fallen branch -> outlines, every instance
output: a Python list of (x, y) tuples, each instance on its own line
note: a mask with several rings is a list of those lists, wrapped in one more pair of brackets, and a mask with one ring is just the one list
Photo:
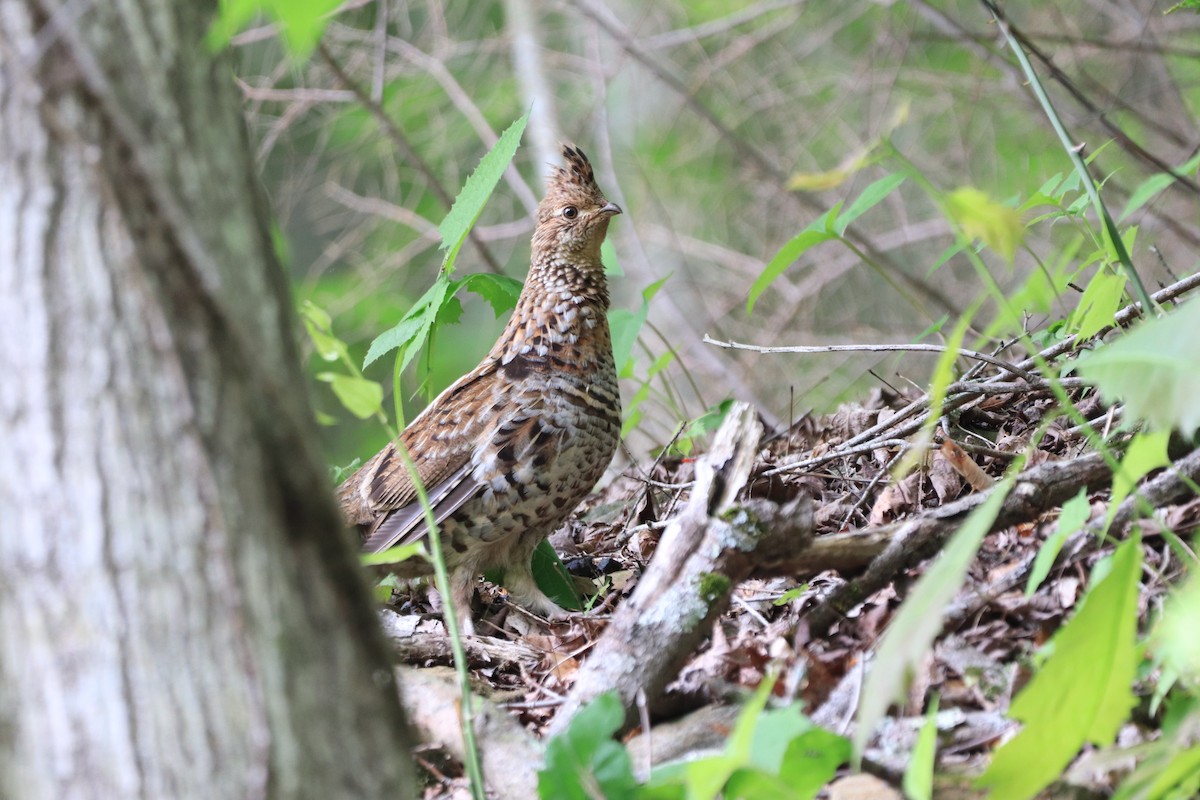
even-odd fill
[[(977, 493), (895, 524), (853, 534), (819, 537), (793, 557), (756, 574), (791, 574), (825, 568), (817, 559), (823, 555), (831, 561), (847, 558), (850, 553), (860, 557), (866, 548), (878, 546), (885, 537), (887, 542), (863, 575), (836, 590), (807, 616), (812, 635), (822, 636), (832, 624), (869, 596), (885, 586), (903, 571), (934, 555), (971, 511), (986, 500), (990, 492)], [(1093, 453), (1071, 461), (1048, 462), (1021, 473), (992, 525), (992, 531), (1035, 519), (1043, 513), (1060, 505), (1084, 487), (1091, 489), (1108, 484), (1112, 473), (1102, 454)], [(856, 538), (840, 539), (843, 535)]]
[[(382, 629), (388, 639), (399, 662), (412, 665), (451, 664), (453, 657), (449, 638), (443, 633), (415, 633), (407, 623), (413, 618), (403, 616), (389, 609), (382, 609), (379, 614)], [(536, 664), (543, 654), (521, 641), (512, 641), (483, 636), (464, 637), (463, 643), (469, 666), (473, 668)]]
[[(484, 698), (477, 697), (474, 717), (477, 743), (488, 788), (501, 800), (524, 800), (536, 796), (538, 771), (543, 764), (543, 746), (521, 726), (513, 716)], [(453, 671), (447, 668), (418, 669), (397, 666), (396, 675), (405, 712), (420, 741), (440, 746), (461, 762), (465, 756), (460, 719), (460, 695)]]
[(747, 482), (763, 430), (752, 408), (741, 402), (733, 407), (715, 437), (711, 449), (696, 462), (696, 484), (686, 507), (667, 527), (652, 559), (631, 597), (621, 604), (580, 671), (571, 690), (549, 729), (551, 735), (562, 731), (579, 707), (605, 691), (616, 690), (627, 712), (627, 723), (632, 723), (636, 694), (643, 689), (652, 710), (661, 699), (663, 692), (702, 639), (710, 634), (714, 621), (727, 608), (732, 590), (758, 568), (786, 557), (793, 550), (803, 547), (812, 530), (812, 511), (805, 497), (783, 507), (760, 499), (734, 507), (733, 500)]

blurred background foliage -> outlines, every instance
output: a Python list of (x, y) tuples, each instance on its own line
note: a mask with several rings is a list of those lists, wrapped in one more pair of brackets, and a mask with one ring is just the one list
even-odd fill
[[(984, 293), (979, 277), (960, 254), (937, 266), (955, 236), (930, 195), (911, 180), (854, 223), (858, 253), (834, 241), (811, 249), (773, 282), (748, 315), (747, 290), (783, 245), (822, 213), (900, 166), (884, 149), (839, 181), (825, 177), (884, 138), (936, 188), (946, 192), (969, 185), (1014, 208), (1070, 165), (984, 5), (976, 1), (867, 3), (695, 0), (642, 3), (614, 0), (515, 0), (443, 3), (432, 0), (349, 0), (332, 13), (317, 50), (304, 60), (286, 53), (271, 24), (255, 24), (232, 37), (259, 167), (271, 199), (298, 299), (323, 307), (359, 362), (372, 338), (396, 323), (435, 278), (441, 259), (436, 228), (468, 175), (510, 122), (533, 109), (525, 141), (458, 258), (458, 273), (497, 272), (523, 278), (534, 210), (557, 140), (575, 141), (592, 157), (602, 189), (626, 210), (609, 233), (622, 275), (613, 279), (614, 308), (637, 309), (647, 287), (664, 278), (634, 352), (638, 361), (622, 387), (626, 405), (642, 390), (644, 415), (627, 441), (634, 458), (663, 443), (677, 425), (732, 397), (752, 401), (777, 423), (850, 399), (882, 381), (902, 387), (926, 381), (934, 358), (886, 354), (762, 355), (703, 345), (702, 336), (768, 345), (912, 342), (942, 319), (954, 320)], [(1114, 214), (1146, 178), (1190, 159), (1199, 144), (1200, 21), (1191, 13), (1166, 14), (1171, 4), (1133, 0), (1066, 0), (1054, 3), (1007, 3), (1006, 13), (1026, 44), (1070, 133), (1084, 146)], [(1177, 182), (1121, 224), (1138, 226), (1132, 257), (1150, 288), (1192, 269), (1199, 239), (1196, 183)], [(428, 358), (408, 370), (404, 398), (408, 419), (435, 392), (475, 365), (503, 326), (486, 301), (465, 294), (460, 324), (438, 327)], [(989, 249), (982, 253), (999, 285), (1010, 292), (1077, 246), (1081, 232), (1066, 223), (1031, 226), (1012, 264)], [(353, 419), (323, 383), (311, 389), (326, 427), (331, 463), (342, 463), (375, 450), (388, 437), (385, 427)], [(1028, 320), (1032, 330), (1068, 315), (1080, 296), (1069, 286), (1048, 314)], [(366, 372), (391, 391), (390, 364), (383, 358)], [(974, 330), (983, 331), (996, 309), (985, 304)], [(797, 175), (805, 185), (832, 183), (820, 191), (791, 189)]]

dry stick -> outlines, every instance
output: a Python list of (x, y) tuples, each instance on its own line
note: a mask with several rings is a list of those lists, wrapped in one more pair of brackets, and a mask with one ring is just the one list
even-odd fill
[[(833, 623), (869, 596), (885, 586), (904, 570), (935, 554), (971, 511), (986, 500), (991, 492), (981, 492), (896, 524), (858, 533), (860, 541), (868, 533), (875, 534), (875, 542), (888, 541), (881, 553), (875, 558), (862, 576), (836, 590), (807, 616), (813, 635), (822, 636)], [(1101, 453), (1093, 453), (1071, 461), (1045, 463), (1024, 472), (1018, 478), (991, 527), (993, 531), (1035, 519), (1045, 511), (1059, 506), (1083, 487), (1091, 489), (1107, 484), (1112, 474)], [(836, 547), (835, 536), (818, 537), (793, 558), (758, 574), (792, 574), (805, 568), (811, 569), (828, 556), (847, 556)]]
[(784, 508), (763, 500), (752, 500), (734, 508), (734, 499), (749, 479), (763, 429), (750, 405), (737, 403), (716, 434), (711, 449), (696, 462), (696, 485), (685, 509), (668, 524), (651, 561), (630, 598), (619, 607), (579, 673), (566, 701), (550, 725), (549, 735), (561, 732), (581, 706), (605, 691), (616, 690), (626, 711), (626, 724), (636, 723), (635, 706), (639, 691), (643, 689), (652, 710), (661, 703), (664, 690), (700, 641), (711, 633), (713, 623), (728, 606), (732, 590), (753, 571), (800, 548), (812, 531), (811, 507), (804, 497)]
[[(947, 350), (946, 346), (931, 344), (879, 344), (812, 346), (761, 346), (735, 342), (715, 340), (706, 334), (703, 339), (704, 343), (730, 349), (737, 349), (763, 353), (798, 353), (807, 354), (841, 352), (929, 352), (941, 354)], [(1002, 360), (977, 351), (964, 348), (955, 348), (959, 355), (990, 364), (1030, 382), (1038, 380), (1037, 376)]]
[[(910, 435), (919, 429), (924, 422), (928, 399), (927, 395), (910, 403), (888, 419), (865, 430), (838, 446), (832, 453), (844, 453), (856, 446), (873, 441), (874, 437), (889, 433), (889, 438), (898, 438)], [(1023, 371), (1029, 371), (1037, 367), (1038, 359), (1050, 361), (1068, 352), (1079, 343), (1074, 335), (1012, 366)], [(1200, 271), (1180, 280), (1152, 294), (1153, 300), (1159, 304), (1172, 300), (1200, 286)], [(943, 412), (956, 409), (978, 398), (979, 394), (969, 390), (974, 388), (974, 382), (952, 384), (947, 388), (946, 399), (943, 404)], [(1133, 303), (1118, 311), (1114, 318), (1114, 325), (1101, 330), (1093, 338), (1101, 337), (1114, 328), (1126, 324), (1141, 314), (1140, 303)], [(768, 474), (776, 474), (797, 468), (790, 463), (772, 469)], [(984, 384), (1002, 384), (1002, 378), (998, 374)], [(1039, 379), (1039, 386), (1048, 385), (1044, 379)]]
[(1177, 460), (1168, 468), (1126, 498), (1116, 512), (1109, 530), (1110, 535), (1120, 535), (1125, 533), (1137, 519), (1142, 508), (1149, 507), (1157, 509), (1181, 499), (1191, 493), (1194, 489), (1189, 484), (1200, 482), (1200, 447), (1184, 457)]
[[(1123, 537), (1133, 525), (1141, 509), (1147, 506), (1158, 509), (1185, 498), (1194, 490), (1187, 484), (1200, 481), (1200, 448), (1177, 460), (1167, 469), (1126, 498), (1118, 508), (1108, 532), (1110, 536)], [(1018, 568), (1009, 572), (1001, 579), (988, 587), (986, 592), (973, 592), (968, 596), (962, 596), (946, 610), (945, 628), (953, 628), (967, 620), (998, 596), (1024, 583), (1032, 569), (1034, 558), (1030, 556), (1022, 561)], [(1077, 532), (1061, 550), (1056, 566), (1075, 561), (1091, 553), (1103, 544), (1103, 518)]]
[[(378, 103), (374, 102), (357, 82), (353, 80), (329, 51), (323, 42), (317, 45), (318, 52), (337, 78), (355, 95), (358, 100), (372, 115), (396, 147), (401, 150), (406, 160), (417, 168), (424, 177), (432, 190), (448, 211), (453, 205), (454, 199), (440, 182), (432, 169), (419, 154), (404, 134)], [(504, 271), (473, 229), (467, 234), (491, 272), (500, 274)]]
[[(511, 714), (483, 698), (476, 698), (478, 707), (475, 716), (478, 746), (489, 788), (496, 796), (505, 800), (523, 800), (536, 796), (538, 772), (543, 762), (543, 746), (527, 732)], [(421, 741), (434, 743), (444, 748), (455, 758), (461, 760), (465, 757), (459, 714), (460, 695), (453, 679), (435, 671), (398, 667), (396, 671), (397, 682), (402, 688), (400, 694), (405, 713)]]
[[(1102, 127), (1119, 142), (1121, 147), (1140, 159), (1149, 163), (1157, 169), (1171, 176), (1176, 182), (1194, 195), (1200, 195), (1200, 185), (1186, 176), (1179, 173), (1168, 163), (1143, 148), (1120, 127), (1111, 121), (1105, 111), (1092, 102), (1054, 62), (1047, 54), (1011, 23), (1004, 11), (995, 3), (986, 1), (982, 3), (987, 10), (996, 16), (1026, 51), (1033, 53), (1049, 72), (1052, 77), (1083, 107), (1098, 120)], [(1120, 96), (1115, 96), (1114, 100), (1120, 103)]]
[[(385, 609), (379, 613), (382, 630), (392, 646), (397, 662), (415, 665), (448, 665), (452, 663), (453, 654), (449, 637), (443, 634), (431, 633), (417, 633), (405, 630), (403, 625), (404, 617), (391, 610)], [(477, 636), (464, 639), (463, 644), (468, 665), (473, 668), (491, 668), (528, 665), (538, 662), (542, 656), (542, 652), (520, 641), (510, 641), (484, 636)]]

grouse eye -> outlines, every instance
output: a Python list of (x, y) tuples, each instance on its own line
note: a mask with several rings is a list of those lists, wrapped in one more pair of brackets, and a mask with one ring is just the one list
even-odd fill
[(578, 211), (576, 207), (572, 206), (567, 206), (562, 209), (562, 216), (568, 219), (573, 219), (577, 217)]

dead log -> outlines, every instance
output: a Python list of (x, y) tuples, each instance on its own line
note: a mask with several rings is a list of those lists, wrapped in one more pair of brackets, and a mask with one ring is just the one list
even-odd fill
[(561, 732), (579, 707), (605, 691), (616, 690), (627, 710), (627, 724), (633, 722), (632, 711), (638, 691), (644, 691), (652, 709), (689, 655), (710, 631), (715, 620), (727, 608), (732, 590), (754, 572), (803, 548), (812, 533), (812, 510), (805, 497), (783, 507), (759, 499), (735, 506), (734, 499), (747, 482), (763, 430), (752, 408), (741, 402), (733, 407), (715, 437), (711, 449), (696, 463), (696, 480), (692, 495), (682, 513), (670, 522), (648, 567), (633, 593), (619, 608), (576, 678), (575, 684), (550, 726), (549, 734)]

